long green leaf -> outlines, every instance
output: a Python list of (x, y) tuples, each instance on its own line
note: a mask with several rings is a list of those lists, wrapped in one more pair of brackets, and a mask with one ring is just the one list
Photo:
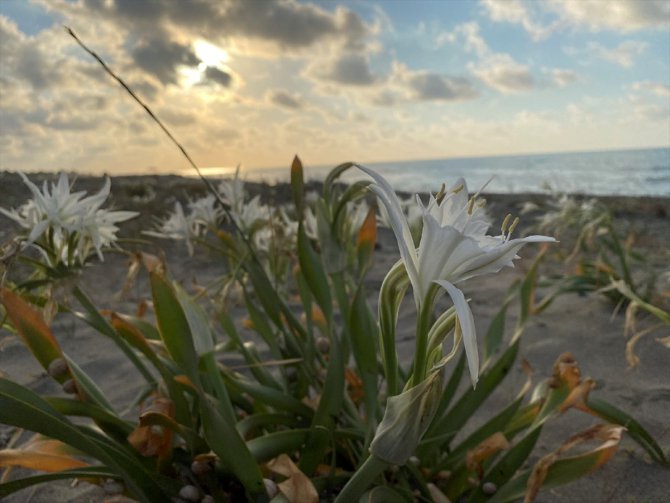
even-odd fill
[(39, 396), (24, 387), (0, 377), (0, 422), (5, 424), (27, 429), (61, 441), (78, 449), (103, 462), (122, 476), (126, 485), (136, 498), (146, 502), (159, 501), (169, 497), (139, 462), (121, 453), (113, 443), (102, 446), (99, 442), (99, 438), (92, 438), (90, 433), (73, 424), (64, 416), (58, 412)]
[(31, 476), (5, 482), (0, 484), (0, 498), (6, 497), (13, 493), (34, 485), (57, 480), (69, 479), (86, 478), (115, 479), (122, 479), (119, 475), (108, 469), (110, 468), (94, 466), (42, 474)]
[(153, 270), (150, 274), (150, 279), (155, 312), (161, 337), (171, 357), (181, 368), (197, 387), (199, 382), (198, 363), (198, 358), (195, 348), (188, 320), (178, 299), (174, 288), (165, 276)]

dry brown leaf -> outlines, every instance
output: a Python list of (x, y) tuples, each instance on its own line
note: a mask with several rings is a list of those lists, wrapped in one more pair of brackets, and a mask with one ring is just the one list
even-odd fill
[(559, 412), (562, 413), (573, 407), (584, 410), (586, 407), (586, 401), (590, 392), (595, 386), (595, 382), (592, 378), (587, 378), (574, 387), (559, 408)]
[(482, 462), (502, 450), (508, 449), (511, 446), (502, 432), (497, 432), (492, 435), (482, 441), (482, 442), (472, 449), (468, 450), (466, 457), (466, 465), (469, 470), (477, 472), (480, 478), (483, 476)]
[(549, 385), (553, 388), (558, 388), (563, 385), (567, 385), (569, 389), (573, 389), (581, 380), (581, 374), (576, 361), (572, 354), (567, 352), (559, 356), (554, 366), (552, 378)]
[(284, 476), (287, 479), (278, 484), (279, 491), (292, 503), (318, 503), (319, 499), (316, 489), (309, 478), (298, 468), (288, 455), (283, 454), (268, 462), (266, 467), (274, 473)]
[[(160, 460), (166, 457), (171, 453), (173, 432), (168, 428), (158, 425), (143, 425), (141, 423), (132, 431), (128, 437), (129, 443), (143, 455), (148, 457), (157, 456)], [(140, 419), (149, 413), (164, 415), (173, 420), (175, 410), (173, 402), (166, 398), (156, 397), (148, 406), (143, 409)]]
[(585, 442), (594, 440), (603, 442), (601, 445), (581, 455), (583, 456), (598, 453), (597, 461), (591, 468), (588, 473), (592, 472), (608, 461), (615, 453), (618, 447), (624, 427), (618, 425), (608, 424), (597, 424), (569, 438), (555, 451), (545, 456), (538, 461), (534, 467), (527, 484), (527, 490), (524, 499), (524, 503), (531, 503), (535, 499), (546, 477), (551, 466), (559, 459), (561, 455), (578, 445)]

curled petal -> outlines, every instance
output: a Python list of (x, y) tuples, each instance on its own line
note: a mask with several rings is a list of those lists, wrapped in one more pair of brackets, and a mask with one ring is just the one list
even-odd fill
[(389, 222), (398, 242), (400, 253), (407, 270), (413, 289), (416, 304), (418, 307), (422, 299), (422, 291), (419, 278), (418, 269), (418, 259), (411, 232), (405, 216), (403, 212), (401, 204), (395, 192), (389, 183), (380, 175), (374, 171), (363, 166), (357, 165), (357, 167), (373, 178), (375, 183), (369, 187), (379, 198), (385, 207), (389, 218)]
[(479, 362), (475, 327), (473, 315), (466, 300), (462, 291), (447, 281), (443, 280), (437, 280), (436, 283), (447, 291), (453, 302), (456, 310), (462, 333), (463, 342), (472, 383), (474, 388), (478, 380)]

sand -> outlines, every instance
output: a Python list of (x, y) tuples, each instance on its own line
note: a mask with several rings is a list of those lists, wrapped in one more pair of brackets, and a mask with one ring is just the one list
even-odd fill
[[(670, 451), (670, 351), (656, 341), (657, 337), (670, 335), (670, 329), (662, 329), (641, 340), (635, 349), (641, 361), (636, 369), (628, 369), (625, 357), (624, 318), (621, 312), (613, 314), (613, 306), (600, 295), (565, 294), (541, 315), (532, 319), (523, 337), (521, 353), (514, 370), (484, 406), (485, 415), (492, 415), (516, 394), (524, 378), (520, 369), (521, 356), (533, 366), (535, 383), (549, 376), (554, 362), (562, 352), (570, 351), (578, 361), (583, 375), (592, 377), (598, 384), (592, 395), (606, 400), (632, 414), (656, 439), (666, 453)], [(540, 492), (537, 502), (664, 502), (670, 493), (670, 471), (650, 462), (647, 455), (630, 438), (625, 437), (615, 458), (598, 471), (575, 483), (557, 489)], [(113, 343), (69, 316), (56, 318), (52, 328), (63, 349), (94, 379), (115, 406), (122, 410), (136, 397), (140, 378)], [(648, 257), (649, 267), (658, 274), (669, 268), (670, 256), (670, 198), (602, 198), (614, 213), (617, 227), (623, 235), (633, 231), (637, 237), (636, 249)], [(136, 236), (138, 230), (150, 228), (155, 217), (170, 209), (175, 201), (205, 194), (199, 181), (182, 177), (118, 177), (113, 180), (111, 203), (118, 209), (131, 209), (142, 212), (142, 216), (123, 228), (123, 236)], [(146, 277), (142, 276), (128, 298), (121, 300), (117, 297), (125, 277), (127, 258), (120, 254), (107, 254), (104, 263), (87, 267), (81, 283), (101, 308), (133, 312), (139, 300), (148, 297)], [(529, 246), (515, 269), (492, 277), (477, 278), (460, 285), (471, 301), (479, 334), (484, 333), (508, 285), (525, 272), (535, 251)], [(189, 288), (194, 284), (205, 285), (223, 271), (223, 266), (203, 250), (189, 257), (183, 244), (150, 239), (142, 248), (150, 252), (165, 250), (171, 275)], [(0, 372), (42, 394), (59, 392), (21, 343), (6, 332), (0, 332)], [(105, 495), (99, 487), (82, 484), (73, 487), (64, 482), (46, 484), (20, 492), (7, 500), (14, 502), (102, 501)], [(595, 422), (591, 417), (576, 411), (570, 411), (546, 426), (531, 459), (535, 460), (558, 447), (567, 437)], [(368, 278), (368, 291), (376, 292), (385, 274), (398, 255), (393, 236), (389, 230), (381, 228), (374, 266)], [(13, 207), (23, 202), (29, 193), (13, 173), (0, 172), (0, 207)], [(543, 201), (544, 195), (488, 195), (492, 216), (499, 221), (509, 210), (517, 214), (525, 200)], [(410, 361), (413, 348), (413, 310), (407, 301), (400, 313), (398, 343), (403, 361)], [(261, 184), (250, 184), (251, 193), (259, 193), (269, 201), (288, 201), (290, 190), (287, 186), (270, 187)], [(0, 242), (6, 241), (17, 228), (0, 215)], [(81, 178), (75, 187), (93, 191), (102, 184), (101, 179)], [(542, 272), (559, 273), (564, 266), (553, 261)], [(0, 425), (0, 446), (9, 439), (10, 429)], [(471, 426), (476, 426), (486, 416), (478, 415), (473, 418)], [(651, 325), (651, 320), (640, 319), (638, 329)], [(513, 324), (516, 311), (512, 308), (508, 324)], [(668, 310), (668, 298), (658, 297)], [(670, 286), (658, 285), (668, 291)]]

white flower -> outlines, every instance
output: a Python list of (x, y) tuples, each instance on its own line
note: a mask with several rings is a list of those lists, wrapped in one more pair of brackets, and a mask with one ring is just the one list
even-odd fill
[(270, 210), (268, 206), (261, 204), (260, 200), (260, 196), (256, 196), (247, 203), (244, 203), (240, 211), (231, 208), (231, 214), (237, 225), (244, 231), (250, 231), (255, 225), (268, 219), (270, 214)]
[(239, 213), (243, 210), (245, 194), (244, 185), (244, 181), (239, 178), (239, 165), (235, 173), (235, 178), (223, 180), (219, 185), (218, 189), (221, 195), (222, 200), (234, 211)]
[[(42, 191), (22, 173), (20, 175), (34, 197), (18, 209), (10, 211), (0, 208), (1, 212), (29, 231), (27, 243), (33, 243), (49, 233), (51, 244), (60, 260), (67, 262), (71, 256), (83, 261), (87, 258), (91, 247), (95, 248), (99, 258), (103, 261), (102, 248), (116, 242), (116, 233), (119, 229), (115, 224), (135, 217), (138, 213), (125, 211), (110, 211), (100, 208), (110, 194), (111, 181), (106, 177), (103, 187), (97, 194), (86, 197), (84, 191), (71, 193), (67, 175), (61, 172), (57, 183), (52, 183), (50, 188), (45, 180)], [(43, 250), (43, 255), (48, 258), (48, 254)], [(71, 242), (72, 235), (76, 239)]]
[(455, 284), (473, 277), (500, 271), (503, 267), (512, 266), (518, 250), (527, 242), (547, 242), (556, 240), (545, 236), (531, 236), (519, 239), (509, 239), (515, 223), (507, 232), (507, 218), (500, 236), (486, 236), (488, 224), (483, 217), (483, 211), (478, 207), (474, 198), (468, 199), (466, 182), (459, 180), (439, 201), (432, 196), (427, 206), (422, 208), (423, 227), (419, 247), (415, 247), (408, 223), (399, 200), (391, 186), (382, 176), (368, 168), (358, 167), (374, 179), (371, 189), (378, 197), (387, 210), (389, 222), (398, 242), (401, 258), (406, 268), (413, 290), (414, 297), (419, 313), (432, 283), (437, 283), (451, 296), (460, 322), (471, 377), (473, 384), (477, 381), (479, 364), (475, 330), (470, 309), (462, 293)]
[(222, 210), (217, 204), (216, 198), (211, 194), (210, 194), (202, 198), (189, 202), (188, 206), (190, 211), (189, 216), (197, 228), (197, 232), (200, 233), (200, 231), (209, 227), (215, 227), (217, 226), (222, 215)]
[(193, 221), (185, 216), (181, 203), (176, 202), (174, 212), (169, 215), (169, 217), (160, 224), (158, 231), (143, 231), (144, 234), (156, 237), (177, 240), (184, 240), (188, 249), (189, 255), (193, 255), (193, 246), (191, 240), (195, 235), (196, 230)]

